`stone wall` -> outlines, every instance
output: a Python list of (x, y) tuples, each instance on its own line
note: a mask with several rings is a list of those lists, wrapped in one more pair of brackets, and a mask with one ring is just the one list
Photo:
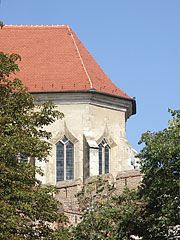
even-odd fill
[[(82, 180), (80, 179), (76, 179), (78, 180), (72, 180), (68, 181), (60, 182), (56, 185), (58, 191), (56, 195), (56, 199), (62, 202), (64, 210), (65, 215), (67, 215), (71, 224), (76, 224), (80, 222), (80, 218), (82, 214), (79, 210), (78, 202), (76, 196), (76, 194), (82, 190), (83, 184)], [(118, 173), (118, 174), (115, 180), (112, 175), (108, 174), (104, 175), (104, 178), (109, 181), (115, 183), (116, 193), (119, 194), (122, 192), (125, 186), (129, 187), (131, 189), (136, 189), (140, 182), (142, 178), (142, 174), (137, 170), (126, 170), (128, 171), (123, 171)], [(92, 178), (86, 179), (86, 183), (92, 182)]]
[(130, 189), (136, 189), (142, 179), (142, 174), (137, 170), (130, 170), (128, 171), (122, 171), (117, 174), (116, 181), (116, 191), (117, 193), (121, 193), (123, 190), (125, 186), (129, 188)]

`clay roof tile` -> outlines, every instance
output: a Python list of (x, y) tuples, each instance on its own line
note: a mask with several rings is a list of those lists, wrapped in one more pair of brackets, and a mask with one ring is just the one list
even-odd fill
[(20, 72), (16, 74), (28, 88), (30, 92), (42, 92), (65, 91), (81, 91), (95, 89), (96, 91), (131, 99), (130, 97), (115, 85), (112, 82), (97, 63), (78, 38), (68, 25), (63, 25), (6, 25), (0, 29), (0, 47), (1, 51), (9, 53), (16, 53), (20, 54), (22, 59), (20, 63), (19, 62)]

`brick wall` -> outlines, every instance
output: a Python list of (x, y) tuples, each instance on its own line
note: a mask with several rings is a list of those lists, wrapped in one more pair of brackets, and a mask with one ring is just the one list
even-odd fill
[(126, 186), (131, 189), (136, 189), (142, 179), (142, 174), (137, 170), (128, 170), (130, 171), (125, 171), (119, 172), (116, 178), (116, 191), (117, 193), (121, 193), (123, 190), (125, 186)]
[[(58, 182), (57, 187), (58, 191), (56, 195), (56, 199), (60, 201), (63, 205), (65, 215), (67, 215), (71, 224), (77, 224), (80, 220), (80, 218), (82, 214), (79, 210), (78, 202), (76, 197), (75, 195), (82, 190), (83, 184), (83, 183), (80, 178), (76, 180), (73, 180), (61, 182)], [(125, 171), (119, 172), (115, 180), (111, 174), (107, 174), (103, 176), (105, 180), (107, 180), (112, 183), (113, 182), (115, 183), (116, 193), (119, 194), (122, 192), (125, 186), (129, 187), (131, 189), (136, 189), (139, 184), (142, 178), (142, 174), (137, 170), (128, 170), (130, 171)], [(90, 183), (95, 178), (88, 178), (85, 183)]]

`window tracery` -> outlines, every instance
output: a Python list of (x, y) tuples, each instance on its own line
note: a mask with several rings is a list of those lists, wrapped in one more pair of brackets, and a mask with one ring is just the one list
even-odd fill
[(101, 143), (99, 145), (99, 175), (100, 175), (104, 174), (109, 173), (110, 157), (110, 148), (108, 144), (106, 142), (104, 138)]
[(64, 135), (62, 139), (56, 144), (56, 181), (61, 181), (74, 179), (74, 144)]

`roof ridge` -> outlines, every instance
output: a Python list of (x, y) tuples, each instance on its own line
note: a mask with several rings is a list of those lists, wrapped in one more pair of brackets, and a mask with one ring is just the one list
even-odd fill
[(92, 82), (86, 68), (82, 58), (80, 54), (80, 52), (77, 45), (72, 32), (69, 26), (67, 24), (67, 27), (69, 31), (73, 41), (76, 49), (77, 51), (81, 62), (86, 75), (88, 79), (90, 84), (90, 88), (92, 89), (93, 87)]
[(19, 24), (21, 25), (15, 24), (6, 24), (2, 27), (67, 27), (67, 25), (63, 25), (62, 23), (62, 25), (58, 24), (45, 25), (41, 24), (43, 25), (32, 25), (34, 24), (30, 25), (32, 24), (26, 25)]

